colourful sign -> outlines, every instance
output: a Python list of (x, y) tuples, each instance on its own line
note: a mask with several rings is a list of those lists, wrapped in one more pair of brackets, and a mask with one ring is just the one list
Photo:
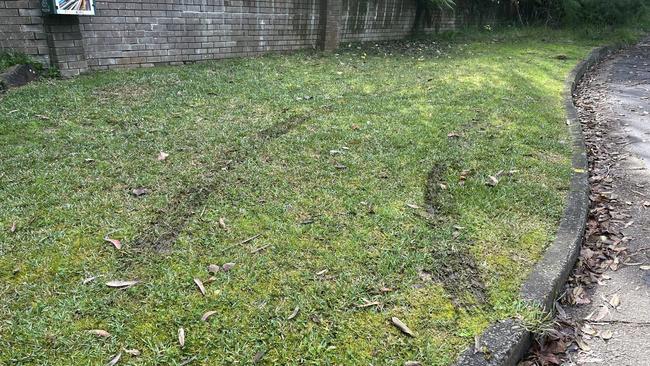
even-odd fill
[(76, 15), (94, 15), (95, 11), (94, 0), (41, 0), (41, 3), (43, 12), (51, 14)]

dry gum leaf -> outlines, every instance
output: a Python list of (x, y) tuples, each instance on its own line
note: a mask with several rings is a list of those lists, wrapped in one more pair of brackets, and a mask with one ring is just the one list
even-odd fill
[(178, 330), (178, 340), (180, 347), (184, 347), (185, 343), (185, 332), (184, 328), (180, 327)]
[(405, 334), (411, 336), (411, 337), (415, 337), (415, 335), (411, 329), (397, 317), (392, 317), (391, 320), (392, 324)]
[(123, 349), (124, 352), (132, 356), (136, 356), (136, 357), (141, 355), (141, 351), (140, 351), (137, 349)]
[(613, 332), (610, 330), (604, 330), (598, 334), (604, 340), (608, 340), (612, 338), (613, 336)]
[(218, 312), (216, 311), (208, 311), (202, 315), (201, 320), (205, 322), (205, 321), (209, 320), (207, 319)]
[(144, 188), (134, 188), (131, 193), (135, 196), (138, 197), (142, 196), (148, 193), (148, 189)]
[(266, 352), (262, 350), (257, 352), (256, 353), (253, 358), (252, 361), (254, 364), (260, 362), (264, 356)]
[(194, 278), (193, 280), (195, 284), (196, 284), (200, 291), (203, 296), (205, 296), (206, 292), (205, 288), (202, 281), (198, 278)]
[(140, 282), (141, 281), (135, 280), (124, 281), (122, 280), (114, 280), (106, 283), (106, 286), (113, 288), (126, 288), (131, 287)]
[(108, 362), (107, 366), (113, 366), (117, 364), (121, 358), (122, 354), (120, 351), (114, 358), (113, 358)]
[(297, 306), (296, 306), (292, 313), (291, 313), (287, 319), (287, 320), (291, 320), (295, 318), (298, 314), (300, 310), (301, 309)]
[(209, 273), (215, 274), (220, 271), (221, 267), (215, 264), (211, 264), (209, 265), (208, 265), (207, 269)]
[(158, 161), (162, 161), (166, 160), (166, 159), (169, 155), (169, 154), (162, 151), (160, 151), (158, 156), (157, 159)]
[(110, 337), (111, 334), (105, 330), (101, 329), (91, 329), (93, 330), (88, 330), (88, 333), (101, 337)]
[(117, 250), (121, 249), (121, 241), (116, 239), (112, 239), (108, 237), (104, 237), (104, 239), (105, 241), (111, 243)]

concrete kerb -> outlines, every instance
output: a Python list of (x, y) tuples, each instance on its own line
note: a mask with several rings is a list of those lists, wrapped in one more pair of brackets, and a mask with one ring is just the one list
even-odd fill
[[(579, 254), (588, 213), (589, 205), (588, 165), (585, 145), (576, 107), (573, 102), (573, 95), (579, 82), (589, 69), (614, 51), (615, 47), (603, 47), (592, 50), (586, 59), (577, 65), (565, 80), (564, 100), (567, 121), (572, 139), (573, 149), (572, 163), (573, 171), (567, 203), (555, 240), (538, 263), (521, 288), (520, 297), (524, 302), (537, 305), (549, 312), (553, 311), (554, 303), (570, 274)], [(457, 366), (516, 366), (523, 357), (530, 346), (532, 335), (517, 319), (505, 319), (489, 326), (478, 339), (478, 344), (472, 346), (460, 355), (456, 363)]]

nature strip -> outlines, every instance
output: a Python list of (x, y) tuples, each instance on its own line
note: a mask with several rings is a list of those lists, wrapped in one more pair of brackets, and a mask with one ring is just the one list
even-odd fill
[[(560, 293), (573, 268), (580, 250), (589, 208), (589, 191), (587, 154), (577, 110), (572, 99), (578, 83), (591, 67), (600, 62), (618, 48), (614, 47), (602, 47), (592, 50), (585, 60), (578, 64), (567, 77), (564, 88), (564, 101), (567, 121), (572, 139), (573, 150), (572, 161), (573, 173), (566, 207), (558, 229), (556, 238), (522, 286), (519, 297), (526, 303), (538, 306), (547, 312), (552, 312), (554, 301)], [(518, 319), (506, 319), (491, 325), (477, 338), (475, 344), (463, 352), (456, 362), (456, 366), (516, 366), (529, 349), (532, 335)]]

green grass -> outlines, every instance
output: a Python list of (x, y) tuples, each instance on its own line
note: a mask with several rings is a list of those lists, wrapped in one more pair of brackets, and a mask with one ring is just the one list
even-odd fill
[(40, 66), (39, 64), (23, 53), (17, 52), (0, 52), (0, 73), (12, 66), (19, 64), (34, 64)]
[[(1, 364), (103, 364), (124, 347), (142, 350), (141, 357), (124, 355), (120, 364), (176, 364), (195, 356), (194, 364), (250, 364), (256, 352), (263, 351), (263, 364), (400, 365), (411, 359), (435, 366), (449, 364), (490, 321), (517, 313), (517, 289), (552, 238), (562, 213), (571, 170), (569, 138), (561, 100), (564, 77), (592, 46), (608, 42), (609, 38), (590, 39), (569, 31), (510, 31), (461, 36), (442, 42), (401, 43), (345, 47), (336, 55), (303, 54), (270, 56), (193, 65), (88, 74), (72, 80), (44, 80), (9, 92), (0, 98), (0, 355)], [(218, 274), (202, 297), (192, 278), (208, 279), (207, 264), (237, 263), (231, 271)], [(111, 289), (103, 284), (112, 279), (140, 279), (140, 284), (125, 290)], [(416, 339), (404, 336), (389, 323), (395, 315), (417, 333)], [(493, 188), (485, 184), (491, 174), (510, 171)], [(120, 252), (103, 240), (105, 234), (124, 242)], [(106, 329), (112, 336), (101, 339), (86, 332), (90, 329)], [(186, 346), (178, 347), (177, 328), (186, 329)], [(150, 193), (136, 198), (129, 193), (142, 186)], [(208, 310), (218, 311), (205, 324), (199, 318)], [(164, 163), (155, 159), (160, 150), (171, 154)], [(380, 302), (380, 306), (358, 308), (365, 300)], [(464, 169), (470, 171), (463, 185), (459, 178)], [(239, 246), (240, 241), (258, 234), (257, 239)], [(301, 309), (294, 319), (286, 320), (297, 306)], [(89, 276), (98, 276), (94, 282), (82, 283)], [(228, 231), (217, 224), (224, 217)]]

